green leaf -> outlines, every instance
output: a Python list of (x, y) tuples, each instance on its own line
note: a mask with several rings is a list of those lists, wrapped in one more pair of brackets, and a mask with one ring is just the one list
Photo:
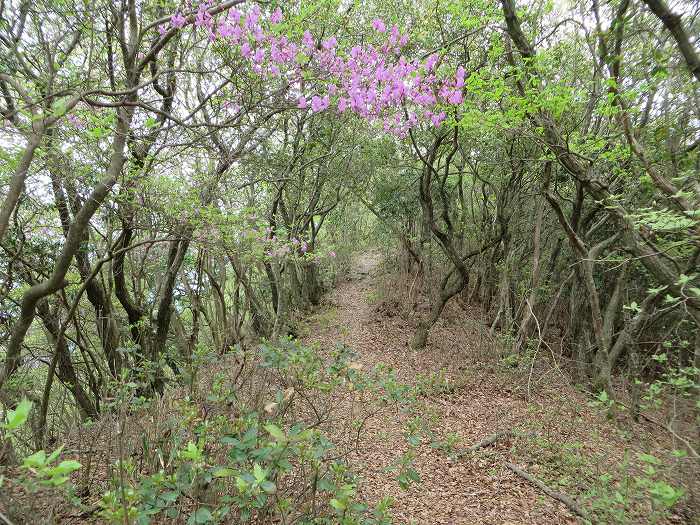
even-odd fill
[(52, 105), (51, 109), (53, 116), (57, 117), (61, 117), (66, 113), (67, 109), (66, 102), (63, 98), (59, 100), (55, 101)]
[(208, 523), (213, 521), (213, 516), (209, 509), (203, 507), (198, 509), (188, 517), (188, 525), (195, 525)]
[(266, 473), (264, 469), (257, 463), (255, 463), (253, 469), (253, 473), (254, 477), (258, 483), (259, 485), (266, 477)]
[(683, 285), (687, 283), (691, 280), (691, 277), (681, 273), (676, 284), (681, 285)]
[(47, 465), (53, 463), (59, 456), (62, 451), (63, 451), (64, 445), (62, 445), (53, 452), (47, 457), (47, 458), (45, 462)]
[(194, 461), (198, 461), (202, 459), (202, 454), (198, 447), (192, 442), (188, 442), (186, 449), (180, 452), (180, 457), (187, 460)]
[(238, 476), (235, 481), (238, 489), (241, 493), (245, 493), (248, 489), (249, 485), (248, 484), (242, 477)]
[(661, 461), (657, 458), (654, 456), (647, 454), (643, 453), (639, 453), (638, 456), (639, 460), (644, 462), (647, 463), (655, 465), (660, 465)]
[(225, 467), (218, 467), (212, 472), (212, 476), (216, 478), (226, 477), (230, 477), (236, 475), (236, 471), (233, 469)]
[(15, 410), (9, 410), (6, 416), (6, 421), (2, 426), (9, 431), (14, 430), (23, 425), (26, 421), (33, 405), (33, 403), (25, 398), (20, 402)]
[(334, 498), (329, 501), (329, 503), (332, 507), (338, 511), (342, 511), (346, 509), (346, 504), (343, 502), (335, 498)]
[(286, 441), (286, 436), (283, 430), (278, 426), (271, 423), (267, 423), (264, 427), (267, 432), (276, 440), (282, 442)]
[(179, 493), (175, 491), (169, 491), (171, 492), (166, 492), (164, 493), (160, 496), (165, 502), (170, 503), (174, 503), (179, 497)]
[(662, 502), (665, 506), (670, 508), (676, 504), (678, 500), (684, 496), (684, 491), (677, 489), (666, 483), (661, 481), (658, 481), (653, 484), (649, 491), (654, 498)]
[(78, 461), (72, 460), (64, 460), (58, 465), (52, 469), (52, 475), (64, 475), (69, 474), (81, 468), (83, 466)]
[(24, 458), (23, 463), (24, 468), (40, 468), (45, 466), (46, 462), (46, 454), (44, 450), (39, 450), (33, 454)]
[(269, 494), (275, 493), (276, 489), (276, 485), (272, 482), (268, 480), (264, 480), (260, 485), (263, 491), (264, 491)]

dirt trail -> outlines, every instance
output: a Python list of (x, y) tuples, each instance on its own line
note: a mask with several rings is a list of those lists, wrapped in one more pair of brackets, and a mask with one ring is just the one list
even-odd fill
[(393, 513), (394, 523), (437, 524), (457, 524), (576, 523), (575, 519), (564, 506), (547, 497), (505, 468), (503, 458), (512, 443), (507, 439), (473, 456), (452, 460), (444, 449), (435, 448), (435, 444), (451, 439), (458, 447), (466, 447), (497, 431), (514, 428), (528, 410), (528, 404), (484, 375), (465, 373), (471, 359), (485, 342), (475, 322), (471, 331), (463, 322), (458, 325), (438, 324), (431, 333), (428, 348), (420, 352), (411, 351), (408, 344), (413, 330), (411, 323), (398, 315), (390, 316), (377, 312), (375, 271), (380, 260), (378, 255), (370, 253), (357, 258), (348, 281), (341, 284), (327, 298), (330, 310), (335, 308), (335, 318), (321, 326), (314, 326), (309, 339), (329, 346), (339, 341), (353, 348), (365, 370), (382, 361), (394, 368), (400, 380), (411, 383), (430, 377), (442, 377), (440, 384), (454, 385), (425, 398), (424, 420), (429, 421), (434, 431), (433, 446), (424, 440), (417, 450), (413, 465), (422, 480), (403, 491), (398, 485), (396, 472), (386, 472), (387, 468), (409, 449), (404, 433), (408, 415), (386, 411), (369, 420), (362, 434), (358, 453), (352, 459), (353, 466), (360, 471), (359, 493), (370, 501), (376, 501), (387, 494), (394, 498)]

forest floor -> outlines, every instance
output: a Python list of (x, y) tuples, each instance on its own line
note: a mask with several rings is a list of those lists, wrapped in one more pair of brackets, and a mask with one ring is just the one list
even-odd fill
[[(356, 352), (354, 358), (365, 371), (382, 362), (395, 370), (398, 380), (421, 387), (420, 412), (431, 436), (414, 449), (413, 467), (421, 478), (404, 490), (399, 485), (395, 467), (410, 448), (406, 436), (413, 415), (391, 409), (371, 416), (360, 433), (356, 452), (349, 458), (354, 471), (359, 473), (358, 494), (372, 504), (388, 495), (393, 498), (392, 515), (396, 524), (489, 524), (578, 523), (572, 511), (505, 467), (514, 463), (555, 490), (572, 496), (596, 522), (618, 522), (641, 523), (684, 523), (688, 520), (673, 514), (658, 521), (650, 515), (652, 508), (620, 489), (641, 466), (634, 463), (638, 453), (653, 451), (663, 458), (668, 445), (663, 438), (641, 428), (623, 427), (589, 405), (588, 398), (573, 388), (559, 369), (514, 371), (499, 356), (499, 345), (489, 335), (478, 315), (452, 304), (431, 332), (427, 349), (414, 352), (409, 345), (415, 323), (391, 299), (391, 276), (379, 275), (380, 256), (370, 252), (357, 258), (348, 279), (328, 294), (320, 311), (306, 321), (303, 341), (329, 347), (341, 342)], [(473, 453), (456, 453), (497, 432), (515, 432)], [(621, 493), (628, 501), (618, 501), (615, 492)]]
[[(381, 389), (353, 390), (342, 386), (330, 392), (315, 391), (314, 402), (329, 409), (321, 427), (357, 476), (357, 499), (375, 505), (388, 495), (393, 499), (390, 515), (396, 525), (631, 523), (697, 523), (700, 478), (696, 462), (673, 457), (674, 444), (668, 433), (631, 420), (626, 414), (591, 406), (591, 397), (576, 389), (556, 364), (559, 359), (548, 347), (528, 356), (511, 356), (508, 345), (489, 335), (479, 308), (452, 300), (431, 332), (427, 347), (417, 352), (409, 344), (424, 305), (415, 296), (416, 282), (384, 272), (380, 254), (370, 252), (356, 258), (349, 275), (324, 297), (323, 303), (296, 325), (298, 338), (324, 355), (341, 344), (353, 351), (350, 366), (385, 380), (393, 369), (398, 392), (407, 392), (405, 401), (384, 403)], [(88, 512), (57, 503), (49, 515), (62, 516), (58, 523), (103, 523), (96, 512), (99, 497), (111, 488), (115, 459), (126, 455), (146, 473), (159, 468), (152, 443), (168, 443), (178, 436), (179, 446), (191, 439), (195, 421), (228, 413), (228, 405), (208, 405), (215, 377), (225, 377), (240, 366), (235, 353), (214, 361), (200, 372), (194, 389), (174, 388), (150, 404), (135, 409), (120, 423), (117, 414), (107, 414), (88, 429), (78, 426), (65, 438), (67, 451), (85, 466), (75, 475)], [(249, 380), (240, 386), (241, 399), (267, 399), (279, 386), (264, 384), (255, 368)], [(588, 520), (579, 520), (569, 508), (511, 470), (510, 464), (557, 492), (571, 497)], [(669, 512), (649, 496), (654, 490), (663, 497), (663, 483), (684, 488), (685, 498)], [(36, 508), (37, 494), (20, 493), (14, 503), (18, 515)], [(466, 449), (501, 432), (499, 438), (473, 452)], [(14, 523), (35, 523), (31, 519)]]

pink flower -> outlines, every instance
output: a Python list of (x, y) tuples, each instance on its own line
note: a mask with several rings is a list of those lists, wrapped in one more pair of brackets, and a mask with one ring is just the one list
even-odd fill
[(308, 106), (306, 98), (304, 96), (300, 96), (298, 99), (297, 108), (302, 109), (306, 109)]
[(167, 34), (168, 28), (167, 24), (162, 24), (158, 26), (158, 31), (161, 36), (165, 35), (166, 32)]
[(464, 67), (463, 66), (459, 66), (456, 73), (457, 83), (457, 87), (461, 87), (463, 86), (466, 72)]
[(341, 97), (338, 102), (338, 110), (341, 114), (342, 113), (346, 110), (348, 101), (347, 100), (346, 98)]
[(463, 99), (462, 93), (458, 90), (454, 89), (447, 99), (450, 104), (457, 105), (462, 103)]
[(329, 98), (328, 94), (323, 97), (316, 95), (312, 97), (312, 101), (311, 106), (313, 112), (319, 112), (324, 110), (328, 108), (329, 104)]
[(393, 25), (391, 30), (390, 35), (389, 41), (391, 45), (396, 45), (398, 42), (401, 36), (398, 27), (395, 25)]
[(256, 64), (260, 64), (263, 62), (265, 55), (265, 50), (261, 48), (260, 48), (255, 51), (255, 53), (253, 57), (253, 62)]
[(273, 24), (278, 24), (282, 22), (283, 18), (282, 12), (280, 8), (278, 7), (277, 7), (270, 17), (270, 22)]
[(177, 12), (171, 17), (170, 22), (171, 20), (171, 25), (176, 28), (181, 28), (185, 25), (186, 21), (185, 17), (179, 12)]
[(435, 53), (431, 55), (430, 55), (426, 61), (425, 64), (426, 70), (428, 71), (432, 70), (436, 63), (437, 63), (439, 56)]
[(386, 27), (384, 23), (381, 19), (377, 18), (375, 18), (372, 23), (373, 29), (381, 33), (383, 33), (386, 31)]
[(328, 39), (324, 41), (322, 45), (324, 49), (329, 50), (333, 49), (336, 47), (337, 43), (337, 39), (333, 36)]
[(245, 26), (252, 30), (257, 23), (260, 18), (261, 11), (259, 5), (254, 5), (252, 9), (248, 14), (245, 21)]
[(230, 11), (229, 10), (228, 17), (231, 19), (237, 24), (239, 23), (242, 17), (242, 13), (238, 10), (234, 9)]
[(243, 35), (243, 31), (241, 27), (238, 25), (234, 25), (232, 30), (231, 33), (231, 37), (233, 41), (233, 42), (238, 43), (241, 39)]
[(431, 117), (431, 120), (434, 126), (437, 127), (445, 120), (446, 116), (445, 112), (443, 111), (438, 114)]
[(241, 47), (241, 55), (244, 57), (249, 58), (252, 54), (252, 49), (249, 43), (245, 42)]
[(206, 4), (200, 4), (199, 8), (196, 15), (195, 22), (195, 27), (209, 27), (212, 22), (212, 17), (206, 9)]
[(336, 253), (334, 251), (330, 251), (328, 254), (329, 257), (334, 258), (336, 257)]
[(313, 49), (314, 45), (314, 40), (312, 35), (310, 31), (306, 30), (303, 35), (302, 40), (303, 45), (309, 50)]
[(223, 38), (225, 38), (230, 37), (234, 35), (234, 27), (225, 22), (221, 22), (219, 25), (218, 29), (219, 35)]

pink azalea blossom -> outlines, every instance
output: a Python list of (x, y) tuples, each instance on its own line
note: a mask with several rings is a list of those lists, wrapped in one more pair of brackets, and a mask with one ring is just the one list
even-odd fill
[(458, 90), (456, 89), (451, 92), (451, 93), (448, 98), (448, 101), (450, 104), (457, 105), (462, 103), (463, 99), (462, 93)]
[(425, 63), (425, 66), (427, 71), (431, 71), (437, 62), (439, 57), (438, 56), (438, 55), (434, 53), (429, 56)]
[(242, 13), (238, 10), (234, 9), (229, 11), (228, 16), (231, 19), (237, 24), (239, 23), (242, 17)]
[(323, 97), (316, 95), (312, 97), (311, 108), (313, 112), (319, 112), (324, 110), (328, 108), (329, 104), (329, 98), (328, 94)]
[(257, 42), (261, 42), (265, 40), (265, 38), (266, 38), (261, 26), (258, 25), (253, 27), (252, 33), (253, 37)]
[(259, 65), (263, 62), (265, 55), (265, 50), (261, 48), (258, 48), (255, 52), (252, 60), (253, 60), (254, 63)]
[(303, 35), (302, 40), (303, 45), (309, 50), (313, 49), (314, 45), (314, 40), (312, 35), (310, 31), (306, 30)]
[(206, 9), (206, 4), (200, 4), (200, 5), (195, 18), (195, 27), (209, 27), (212, 22), (212, 17)]
[[(435, 107), (438, 102), (455, 106), (462, 103), (466, 72), (461, 65), (451, 79), (437, 70), (439, 55), (435, 53), (422, 61), (418, 59), (408, 60), (400, 54), (400, 50), (409, 40), (394, 24), (388, 32), (384, 21), (378, 18), (372, 21), (372, 28), (379, 33), (387, 33), (383, 42), (357, 45), (351, 48), (348, 56), (335, 54), (339, 43), (334, 35), (321, 41), (319, 51), (312, 33), (306, 29), (300, 42), (291, 42), (288, 37), (269, 30), (269, 26), (282, 22), (282, 13), (279, 7), (270, 14), (267, 25), (262, 21), (260, 7), (254, 6), (245, 14), (235, 9), (230, 10), (227, 18), (219, 19), (216, 31), (212, 30), (213, 18), (207, 10), (211, 2), (200, 2), (194, 21), (196, 28), (204, 27), (210, 38), (222, 37), (232, 44), (241, 44), (240, 54), (250, 61), (249, 66), (254, 73), (267, 77), (283, 77), (297, 89), (295, 96), (298, 108), (304, 110), (310, 108), (314, 113), (328, 110), (332, 97), (337, 100), (336, 113), (351, 111), (371, 125), (382, 125), (387, 132), (402, 138), (422, 120), (438, 127), (446, 120), (446, 111), (436, 112)], [(302, 80), (308, 73), (325, 82), (327, 91), (313, 96), (304, 90)], [(180, 28), (187, 24), (187, 20), (179, 11), (171, 17), (171, 26)], [(300, 50), (309, 57), (301, 63), (297, 60)], [(168, 29), (168, 25), (157, 28), (164, 35)], [(269, 64), (265, 65), (269, 50)]]
[(377, 18), (376, 18), (372, 21), (372, 25), (374, 29), (378, 32), (383, 33), (386, 31), (386, 27), (384, 23), (381, 19)]
[(401, 36), (398, 27), (395, 25), (393, 25), (391, 30), (390, 33), (389, 43), (394, 46), (398, 43)]
[(245, 20), (245, 24), (247, 28), (252, 30), (258, 22), (261, 13), (259, 5), (254, 5), (250, 12), (248, 14)]
[(234, 27), (229, 24), (225, 22), (221, 22), (219, 25), (218, 30), (219, 37), (226, 38), (230, 37), (234, 35)]
[(465, 69), (463, 66), (459, 66), (456, 73), (457, 82), (457, 86), (460, 87), (463, 85), (466, 73)]
[(445, 112), (443, 111), (438, 114), (431, 117), (432, 124), (436, 127), (437, 127), (445, 120), (446, 116)]
[(281, 9), (277, 7), (270, 17), (270, 22), (273, 24), (277, 24), (281, 23), (283, 19), (283, 15)]
[(166, 24), (162, 24), (158, 26), (158, 31), (161, 36), (165, 35), (166, 32), (167, 34), (168, 29), (168, 25)]
[(337, 44), (337, 39), (333, 36), (323, 42), (322, 47), (327, 50), (331, 50), (335, 48)]
[(171, 20), (171, 25), (176, 28), (181, 28), (185, 25), (186, 21), (185, 17), (178, 11), (171, 17), (170, 22)]

